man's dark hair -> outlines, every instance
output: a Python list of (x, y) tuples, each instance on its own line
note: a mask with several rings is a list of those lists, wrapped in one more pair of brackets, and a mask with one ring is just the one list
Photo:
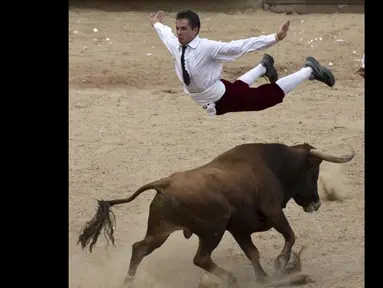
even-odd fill
[(177, 13), (176, 18), (176, 20), (185, 19), (187, 19), (188, 20), (191, 27), (193, 29), (197, 27), (198, 27), (198, 33), (200, 30), (200, 25), (201, 27), (200, 19), (197, 13), (196, 13), (191, 10), (185, 10)]

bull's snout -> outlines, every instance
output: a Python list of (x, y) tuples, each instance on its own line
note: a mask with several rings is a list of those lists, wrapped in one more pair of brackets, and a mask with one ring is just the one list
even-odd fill
[(313, 202), (309, 205), (308, 206), (303, 208), (304, 211), (308, 213), (310, 213), (314, 211), (316, 211), (320, 208), (321, 204), (321, 202), (319, 199), (317, 202)]

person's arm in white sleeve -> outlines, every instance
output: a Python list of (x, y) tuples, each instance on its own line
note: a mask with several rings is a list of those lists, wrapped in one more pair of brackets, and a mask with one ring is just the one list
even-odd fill
[(173, 33), (170, 27), (163, 24), (159, 22), (158, 22), (153, 25), (153, 26), (159, 36), (161, 40), (170, 52), (173, 54), (173, 49), (177, 47), (178, 45), (178, 40), (176, 36)]
[(248, 38), (246, 39), (236, 40), (229, 42), (221, 42), (209, 40), (208, 45), (210, 52), (210, 56), (215, 59), (221, 62), (226, 62), (235, 60), (247, 53), (260, 50), (265, 49), (273, 45), (278, 42), (275, 33), (270, 35), (264, 35), (257, 37)]
[(240, 40), (236, 40), (229, 42), (224, 42), (210, 41), (210, 56), (215, 59), (221, 62), (226, 62), (231, 61), (237, 59), (245, 54), (249, 52), (257, 51), (265, 49), (277, 43), (285, 38), (289, 29), (290, 21), (286, 21), (280, 28), (280, 30), (276, 33), (268, 35), (263, 35)]

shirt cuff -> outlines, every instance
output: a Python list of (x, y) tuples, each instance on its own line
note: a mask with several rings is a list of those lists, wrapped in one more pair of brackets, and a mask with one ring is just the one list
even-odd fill
[(277, 35), (277, 33), (275, 33), (267, 36), (267, 40), (270, 40), (270, 42), (278, 42)]
[(163, 27), (163, 24), (159, 22), (157, 22), (152, 26), (155, 28), (159, 29)]

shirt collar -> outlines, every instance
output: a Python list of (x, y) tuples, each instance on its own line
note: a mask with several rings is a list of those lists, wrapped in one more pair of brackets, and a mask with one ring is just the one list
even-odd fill
[[(194, 49), (199, 45), (200, 41), (200, 37), (198, 35), (186, 46), (189, 46)], [(179, 47), (181, 48), (182, 46), (180, 43)]]

